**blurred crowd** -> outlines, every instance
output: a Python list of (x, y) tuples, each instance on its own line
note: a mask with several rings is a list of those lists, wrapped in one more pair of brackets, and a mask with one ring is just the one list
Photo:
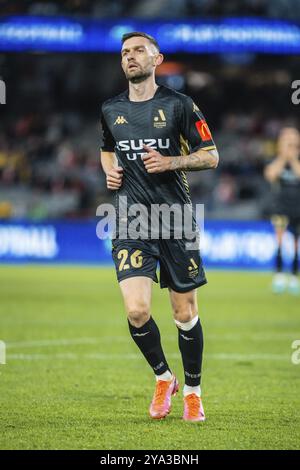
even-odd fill
[[(0, 54), (0, 74), (7, 84), (7, 104), (0, 107), (0, 217), (29, 217), (35, 219), (67, 217), (93, 217), (99, 203), (110, 200), (113, 195), (106, 190), (104, 175), (100, 167), (99, 151), (101, 141), (100, 114), (101, 103), (128, 87), (120, 68), (120, 57), (115, 54), (40, 54)], [(194, 202), (204, 202), (207, 216), (218, 218), (259, 218), (264, 216), (265, 198), (269, 191), (263, 176), (263, 167), (276, 155), (276, 137), (281, 127), (287, 123), (299, 124), (299, 108), (291, 103), (291, 82), (300, 77), (299, 59), (295, 56), (257, 56), (249, 54), (231, 55), (169, 55), (157, 72), (157, 81), (192, 96), (206, 117), (220, 153), (220, 164), (217, 172), (190, 172), (189, 179)], [(94, 2), (61, 2), (64, 8)], [(252, 5), (264, 5), (269, 3), (251, 0)], [(203, 1), (199, 2), (211, 6), (217, 2)], [(23, 2), (29, 8), (37, 2)], [(184, 2), (190, 6), (198, 2)], [(227, 5), (237, 2), (220, 2)]]
[(296, 20), (295, 19), (300, 17), (300, 5), (298, 0), (228, 0), (224, 1), (220, 0), (67, 0), (63, 1), (57, 0), (0, 0), (0, 5), (2, 14), (15, 14), (50, 15), (64, 14), (79, 15), (86, 15), (97, 18), (116, 17), (136, 17), (153, 18), (157, 17), (166, 18), (201, 16), (207, 16), (212, 17), (232, 15), (245, 15), (266, 16), (272, 18)]
[(28, 113), (11, 122), (5, 129), (1, 128), (0, 137), (0, 217), (28, 217), (34, 219), (69, 217), (90, 217), (95, 215), (96, 199), (104, 189), (102, 176), (99, 172), (99, 143), (92, 141), (93, 136), (86, 120), (75, 114), (58, 114)]

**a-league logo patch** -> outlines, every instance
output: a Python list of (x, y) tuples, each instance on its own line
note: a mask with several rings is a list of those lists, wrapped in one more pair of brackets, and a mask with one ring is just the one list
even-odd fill
[(164, 113), (163, 109), (159, 109), (158, 112), (159, 116), (155, 116), (154, 119), (153, 123), (154, 127), (159, 128), (167, 127), (166, 126), (166, 117)]

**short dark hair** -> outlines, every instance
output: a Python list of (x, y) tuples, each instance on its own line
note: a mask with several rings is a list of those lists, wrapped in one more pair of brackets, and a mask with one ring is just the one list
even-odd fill
[(129, 33), (125, 33), (122, 37), (122, 43), (123, 45), (125, 41), (133, 37), (143, 37), (147, 39), (160, 51), (160, 48), (158, 43), (155, 38), (148, 34), (143, 32), (131, 32)]

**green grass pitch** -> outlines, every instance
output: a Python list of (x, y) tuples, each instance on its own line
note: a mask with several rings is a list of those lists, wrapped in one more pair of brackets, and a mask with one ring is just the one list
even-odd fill
[[(205, 351), (203, 381), (203, 397), (207, 419), (205, 423), (186, 423), (182, 421), (182, 391), (174, 398), (172, 412), (164, 421), (151, 421), (147, 413), (153, 391), (154, 381), (151, 371), (129, 336), (121, 298), (113, 269), (109, 268), (66, 266), (0, 266), (0, 339), (7, 343), (7, 363), (0, 366), (0, 449), (164, 449), (168, 450), (233, 449), (295, 449), (300, 447), (300, 365), (293, 365), (291, 360), (293, 340), (300, 339), (300, 299), (286, 294), (275, 296), (270, 292), (271, 274), (235, 272), (208, 272), (209, 285), (201, 288), (198, 295), (200, 312), (205, 334)], [(170, 364), (182, 383), (183, 376), (177, 342), (177, 332), (173, 322), (167, 292), (154, 286), (152, 312), (161, 330), (163, 344)]]

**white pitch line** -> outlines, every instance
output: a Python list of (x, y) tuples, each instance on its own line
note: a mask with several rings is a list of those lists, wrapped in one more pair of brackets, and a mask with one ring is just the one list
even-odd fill
[[(6, 342), (7, 349), (28, 348), (56, 346), (67, 346), (76, 345), (110, 343), (113, 339), (113, 342), (128, 342), (130, 338), (128, 334), (127, 336), (120, 336), (90, 337), (74, 338), (70, 339), (66, 338), (43, 340), (34, 340), (22, 341)], [(236, 334), (238, 335), (231, 334), (227, 335), (209, 334), (206, 335), (206, 339), (211, 341), (215, 340), (216, 341), (222, 340), (223, 341), (239, 341), (243, 340), (254, 341), (259, 341), (263, 342), (268, 341), (292, 341), (295, 339), (300, 338), (300, 330), (298, 334), (293, 333), (269, 335), (260, 334), (249, 336)], [(177, 334), (174, 333), (174, 336), (163, 336), (163, 341), (173, 341), (177, 339)]]
[(212, 359), (221, 360), (225, 360), (246, 361), (265, 360), (286, 361), (290, 361), (290, 356), (286, 354), (260, 353), (262, 354), (246, 354), (226, 353), (221, 353), (217, 354), (208, 354), (207, 357)]
[(26, 348), (37, 347), (60, 346), (64, 346), (86, 344), (94, 344), (100, 342), (99, 338), (82, 337), (82, 338), (67, 339), (45, 340), (22, 341), (18, 342), (10, 342), (6, 343), (6, 348)]
[[(118, 353), (115, 354), (99, 353), (81, 354), (71, 353), (59, 353), (55, 354), (7, 354), (7, 361), (12, 360), (28, 361), (43, 360), (86, 360), (84, 359), (93, 360), (103, 360), (107, 361), (114, 360), (136, 360), (142, 358), (141, 354), (129, 353), (120, 354)], [(228, 361), (232, 360), (237, 361), (261, 361), (266, 360), (290, 362), (290, 356), (285, 354), (274, 354), (270, 353), (254, 354), (217, 353), (213, 354), (206, 354), (205, 358), (216, 360), (221, 360)], [(178, 359), (181, 357), (179, 353), (172, 353), (167, 356), (174, 359)]]

